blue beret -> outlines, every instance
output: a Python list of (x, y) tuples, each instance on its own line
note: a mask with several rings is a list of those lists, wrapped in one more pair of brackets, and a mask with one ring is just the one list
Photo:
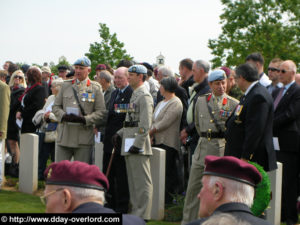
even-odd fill
[(208, 82), (218, 81), (226, 79), (226, 74), (224, 70), (223, 70), (217, 69), (219, 70), (215, 70), (210, 73), (208, 77)]
[(80, 58), (75, 61), (74, 65), (85, 66), (85, 67), (89, 67), (91, 66), (91, 62), (89, 58), (88, 60), (88, 58), (84, 56), (85, 57)]
[(147, 74), (147, 70), (145, 66), (141, 65), (134, 65), (130, 67), (129, 66), (128, 72), (140, 74)]

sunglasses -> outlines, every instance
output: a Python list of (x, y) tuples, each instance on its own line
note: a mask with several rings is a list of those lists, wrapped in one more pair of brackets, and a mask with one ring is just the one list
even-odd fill
[(276, 68), (270, 67), (269, 66), (268, 71), (272, 70), (270, 71), (274, 72), (277, 71), (275, 72), (280, 72), (280, 70)]
[(289, 72), (291, 71), (287, 71), (283, 69), (284, 70), (280, 70), (281, 73), (286, 74), (284, 73)]
[(18, 79), (23, 79), (23, 77), (21, 76), (16, 76), (13, 78)]

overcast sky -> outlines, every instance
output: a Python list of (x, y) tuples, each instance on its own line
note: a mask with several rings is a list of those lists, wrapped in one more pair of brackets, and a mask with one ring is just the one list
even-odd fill
[(174, 71), (178, 73), (178, 64), (181, 59), (188, 57), (194, 60), (203, 59), (208, 61), (212, 59), (211, 50), (207, 47), (208, 40), (217, 38), (221, 32), (221, 28), (219, 16), (222, 12), (222, 6), (219, 0), (119, 0), (0, 0), (0, 69), (6, 60), (31, 64), (36, 63), (40, 64), (53, 62), (58, 64), (58, 58), (63, 55), (71, 63), (88, 52), (90, 43), (100, 42), (99, 31), (99, 23), (106, 23), (112, 33), (116, 33), (119, 41), (123, 42), (128, 53), (138, 61), (144, 61), (155, 64), (156, 57), (161, 53), (166, 57), (166, 64), (172, 67)]

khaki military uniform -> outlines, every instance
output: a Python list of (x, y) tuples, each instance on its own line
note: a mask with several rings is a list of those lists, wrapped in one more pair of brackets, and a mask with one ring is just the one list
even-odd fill
[[(204, 168), (204, 159), (207, 155), (224, 156), (225, 141), (224, 137), (225, 127), (225, 122), (238, 103), (239, 101), (225, 94), (223, 96), (217, 97), (212, 94), (207, 94), (198, 98), (195, 108), (195, 126), (200, 137), (196, 149), (192, 158), (192, 164), (188, 184), (184, 207), (182, 224), (185, 224), (198, 218), (199, 202), (197, 196), (202, 186), (201, 180)], [(214, 121), (214, 119), (218, 123), (221, 129), (220, 133)], [(213, 116), (212, 117), (209, 111), (209, 106), (211, 112)]]
[(7, 133), (7, 124), (10, 108), (10, 89), (8, 85), (0, 80), (0, 130), (1, 134), (0, 139), (0, 158), (1, 156), (0, 163), (0, 190), (1, 188), (1, 184), (4, 179), (4, 174), (5, 154), (5, 141)]
[[(149, 134), (149, 130), (151, 126), (153, 107), (153, 100), (151, 95), (143, 84), (134, 91), (130, 99), (130, 103), (124, 107), (127, 112), (123, 128), (117, 132), (122, 138), (122, 147), (121, 154), (125, 156), (130, 196), (130, 201), (132, 205), (132, 209), (131, 214), (138, 216), (149, 221), (150, 217), (152, 204), (152, 196), (153, 190), (150, 167), (150, 155), (152, 155), (152, 149)], [(139, 154), (131, 154), (125, 151), (126, 138), (128, 141), (130, 137), (134, 146), (142, 150)]]
[[(88, 78), (81, 82), (75, 80), (65, 81), (58, 95), (55, 100), (52, 111), (60, 122), (57, 129), (58, 134), (56, 144), (55, 161), (70, 160), (73, 155), (75, 160), (86, 162), (89, 162), (91, 153), (92, 146), (94, 143), (94, 137), (93, 130), (94, 124), (98, 123), (103, 117), (106, 109), (103, 95), (101, 87), (97, 82), (91, 81)], [(80, 103), (84, 109), (86, 124), (65, 122), (61, 122), (64, 115), (70, 108), (77, 109), (80, 115), (82, 116), (79, 106), (74, 95), (73, 88), (75, 89)]]

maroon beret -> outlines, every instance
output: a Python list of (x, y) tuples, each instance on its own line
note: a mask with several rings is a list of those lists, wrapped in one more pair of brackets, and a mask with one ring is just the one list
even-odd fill
[(99, 64), (97, 65), (95, 70), (106, 70), (106, 65), (104, 64)]
[(219, 69), (222, 69), (225, 73), (227, 77), (227, 79), (230, 75), (231, 71), (228, 67), (223, 66)]
[(57, 163), (51, 163), (49, 167), (44, 171), (45, 180), (47, 185), (58, 185), (71, 186), (85, 188), (101, 190), (108, 190), (109, 186), (108, 180), (104, 174), (100, 171), (98, 167), (94, 165), (90, 165), (84, 162), (76, 161), (71, 162), (68, 160), (64, 160)]
[(248, 184), (252, 186), (256, 186), (260, 182), (262, 178), (261, 175), (257, 169), (252, 165), (244, 161), (232, 156), (225, 156), (221, 157), (209, 155), (205, 157), (205, 169), (203, 174), (205, 175), (209, 175), (218, 176), (234, 180)]

